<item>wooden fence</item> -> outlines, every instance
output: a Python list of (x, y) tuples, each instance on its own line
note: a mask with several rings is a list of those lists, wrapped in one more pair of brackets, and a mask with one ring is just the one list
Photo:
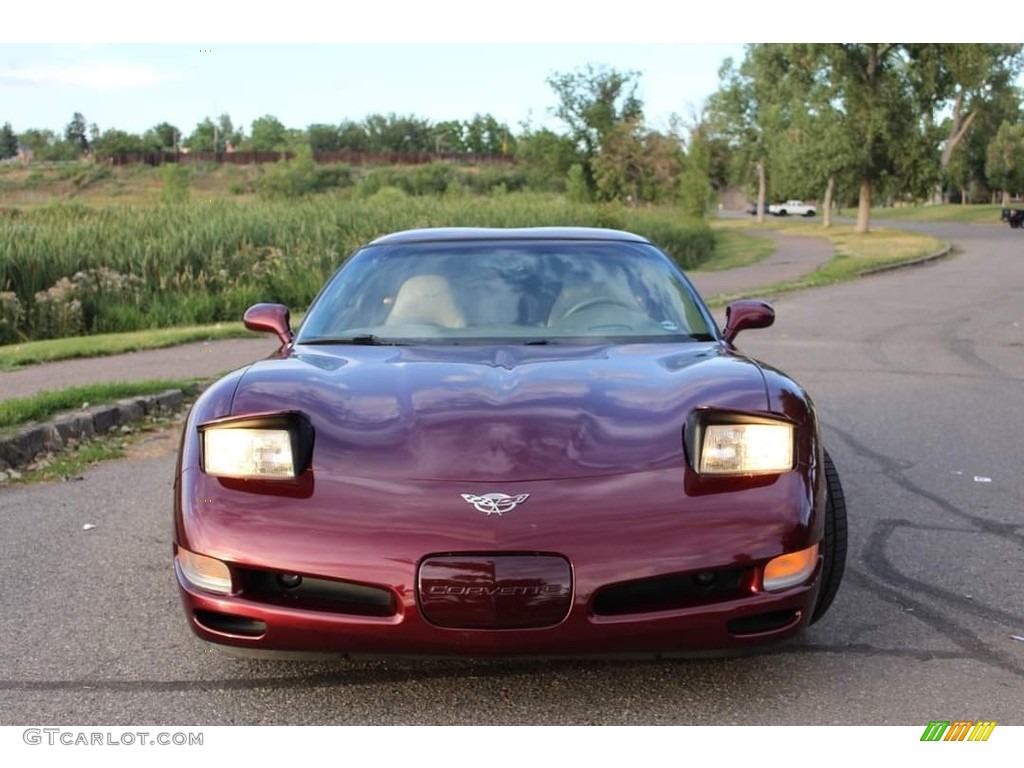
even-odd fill
[[(514, 156), (506, 154), (485, 154), (440, 152), (420, 153), (398, 152), (313, 152), (314, 162), (321, 164), (347, 163), (353, 165), (420, 165), (439, 161), (464, 164), (514, 164)], [(193, 163), (215, 163), (241, 165), (271, 163), (294, 158), (293, 152), (273, 152), (236, 151), (232, 152), (187, 152), (119, 153), (99, 160), (117, 166), (139, 164), (154, 166), (170, 163), (186, 164)]]

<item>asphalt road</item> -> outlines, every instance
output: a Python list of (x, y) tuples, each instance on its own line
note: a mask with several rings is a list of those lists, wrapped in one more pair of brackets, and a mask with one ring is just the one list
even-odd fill
[(846, 491), (852, 531), (847, 577), (830, 614), (801, 638), (762, 654), (741, 658), (627, 662), (388, 661), (324, 664), (242, 661), (208, 648), (190, 634), (183, 619), (170, 566), (172, 438), (147, 447), (148, 456), (107, 463), (88, 472), (80, 482), (0, 490), (0, 698), (0, 724), (192, 725), (205, 724), (923, 724), (934, 719), (995, 719), (1001, 724), (1024, 724), (1024, 641), (1024, 562), (1024, 474), (1021, 470), (1024, 412), (1024, 235), (1005, 227), (935, 225), (927, 229), (958, 243), (964, 252), (949, 260), (781, 298), (775, 327), (741, 335), (745, 350), (792, 373), (813, 393)]

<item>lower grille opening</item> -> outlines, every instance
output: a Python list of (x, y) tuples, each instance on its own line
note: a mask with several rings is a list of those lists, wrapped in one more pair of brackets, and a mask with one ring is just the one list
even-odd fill
[(265, 622), (257, 620), (204, 610), (195, 610), (196, 621), (208, 630), (229, 634), (253, 637), (260, 636), (266, 632), (267, 626)]
[(795, 622), (799, 617), (799, 611), (789, 610), (754, 615), (729, 621), (727, 625), (728, 631), (735, 635), (744, 635), (757, 634), (781, 629)]
[(729, 600), (748, 593), (750, 571), (746, 569), (727, 569), (656, 577), (609, 586), (598, 591), (593, 604), (593, 610), (596, 615), (610, 616), (678, 609)]
[(242, 587), (242, 596), (251, 600), (278, 605), (309, 610), (373, 617), (387, 617), (397, 614), (397, 607), (394, 595), (390, 590), (362, 584), (282, 573), (249, 569), (239, 569)]

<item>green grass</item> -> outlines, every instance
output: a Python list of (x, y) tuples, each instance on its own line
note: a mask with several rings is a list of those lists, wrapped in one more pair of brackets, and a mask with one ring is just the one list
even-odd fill
[(699, 266), (699, 272), (718, 271), (751, 265), (766, 259), (778, 249), (774, 240), (762, 236), (750, 235), (731, 229), (716, 228), (713, 232), (715, 243), (715, 249), (713, 257)]
[[(788, 235), (824, 237), (832, 243), (835, 249), (834, 257), (816, 270), (796, 279), (760, 287), (756, 290), (735, 295), (715, 297), (708, 303), (712, 306), (721, 306), (734, 299), (777, 294), (794, 290), (831, 284), (855, 279), (878, 268), (910, 262), (935, 253), (947, 246), (944, 241), (922, 234), (882, 228), (877, 228), (866, 234), (855, 234), (852, 226), (808, 227), (806, 222), (773, 222), (764, 226)], [(727, 229), (733, 226), (738, 229), (750, 228), (750, 222), (737, 220), (736, 224), (719, 222), (718, 228)]]
[[(1002, 205), (970, 205), (944, 204), (942, 205), (930, 205), (884, 208), (873, 208), (871, 212), (872, 220), (887, 220), (938, 221), (993, 224), (1007, 226), (1001, 219)], [(846, 214), (856, 216), (856, 209), (850, 209)], [(1024, 207), (1018, 204), (1009, 207)]]
[(135, 382), (124, 382), (102, 383), (49, 391), (43, 391), (29, 397), (0, 401), (0, 429), (10, 429), (30, 422), (42, 420), (56, 413), (80, 408), (86, 403), (93, 405), (108, 403), (124, 398), (153, 394), (170, 389), (182, 389), (188, 393), (196, 391), (198, 379), (181, 379), (177, 380), (150, 380)]
[[(200, 341), (212, 341), (235, 338), (255, 338), (266, 335), (248, 331), (241, 322), (226, 322), (207, 325), (71, 337), (27, 342), (0, 347), (0, 372), (12, 370), (32, 365), (69, 359), (100, 357), (139, 351), (165, 348)], [(305, 315), (304, 311), (291, 313), (292, 330), (297, 329)]]
[(196, 326), (83, 336), (27, 342), (0, 347), (0, 371), (10, 370), (29, 365), (75, 358), (106, 356), (142, 350), (163, 348), (198, 341), (208, 341), (230, 338), (255, 337), (259, 335), (245, 329), (241, 322)]
[(104, 435), (83, 441), (71, 448), (58, 453), (42, 467), (20, 471), (21, 482), (38, 482), (79, 479), (83, 470), (87, 467), (102, 461), (124, 457), (126, 441), (124, 435)]
[(253, 302), (269, 301), (305, 308), (327, 279), (355, 249), (383, 234), (405, 229), (441, 226), (523, 227), (576, 225), (631, 230), (652, 239), (685, 269), (693, 269), (713, 256), (714, 240), (707, 223), (682, 217), (678, 209), (633, 209), (617, 205), (580, 204), (549, 194), (516, 193), (488, 196), (409, 196), (399, 193), (399, 199), (358, 199), (329, 193), (299, 200), (242, 202), (226, 200), (159, 206), (114, 206), (98, 209), (72, 201), (23, 210), (0, 208), (0, 343), (235, 321)]

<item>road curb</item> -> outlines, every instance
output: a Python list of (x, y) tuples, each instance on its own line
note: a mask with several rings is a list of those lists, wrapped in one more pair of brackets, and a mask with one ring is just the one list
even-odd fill
[(119, 427), (135, 423), (150, 415), (168, 415), (183, 410), (188, 396), (183, 389), (169, 389), (155, 394), (121, 399), (113, 403), (88, 407), (73, 411), (60, 413), (47, 422), (31, 424), (21, 428), (12, 435), (0, 438), (0, 481), (6, 480), (9, 473), (27, 466), (41, 456), (61, 450), (78, 441), (97, 435), (107, 433)]
[(859, 273), (858, 277), (863, 277), (876, 274), (922, 265), (944, 258), (950, 254), (953, 248), (952, 244), (948, 243), (943, 248), (931, 254), (909, 261), (878, 266)]

